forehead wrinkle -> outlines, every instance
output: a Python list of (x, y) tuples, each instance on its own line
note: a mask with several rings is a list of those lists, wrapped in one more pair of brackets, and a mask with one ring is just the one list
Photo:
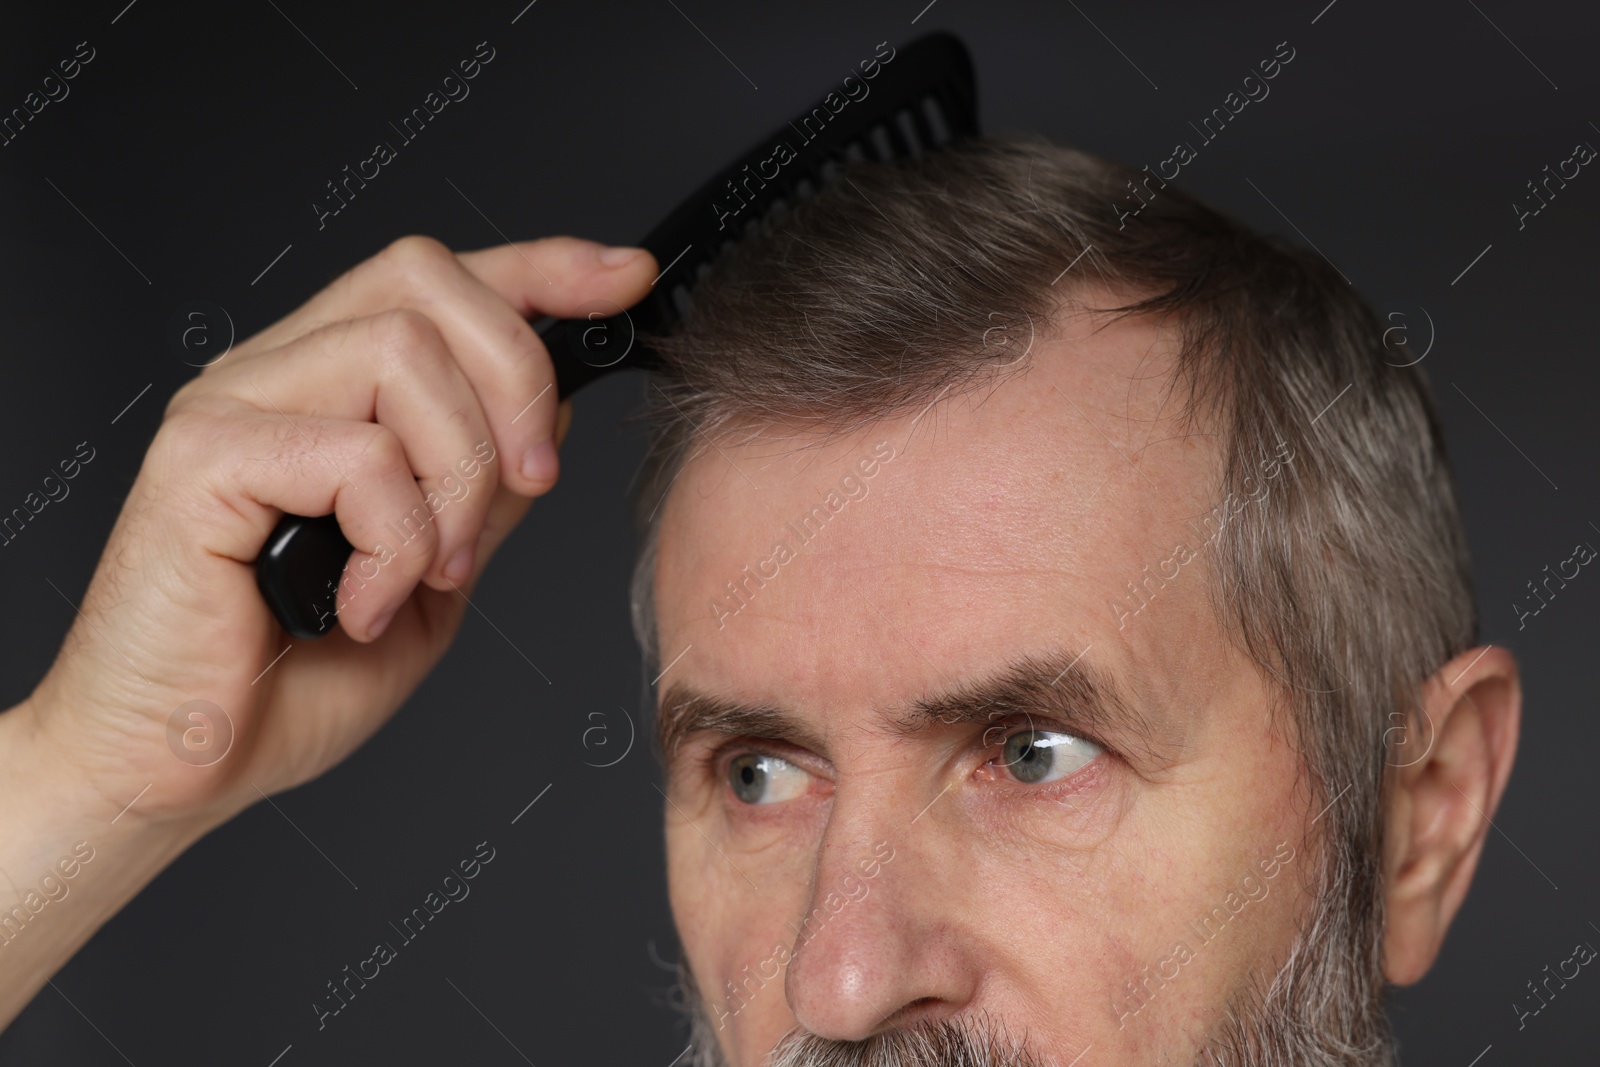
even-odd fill
[[(876, 570), (936, 569), (950, 575), (960, 574), (975, 580), (1020, 576), (1029, 572), (1057, 573), (1062, 562), (1038, 558), (1046, 546), (1040, 546), (1037, 538), (1007, 538), (1006, 552), (998, 555), (991, 551), (998, 505), (1005, 505), (1004, 512), (1013, 530), (1046, 530), (1055, 525), (1044, 518), (1043, 512), (1065, 510), (1071, 513), (1075, 504), (1083, 508), (1083, 490), (1094, 484), (1092, 476), (1098, 473), (1104, 475), (1095, 495), (1105, 497), (1105, 488), (1126, 466), (1126, 456), (1102, 464), (1088, 462), (1103, 447), (1103, 437), (1097, 429), (1076, 433), (1074, 419), (1065, 414), (1051, 422), (1051, 438), (1057, 451), (1051, 453), (1042, 477), (1009, 482), (980, 499), (963, 496), (948, 508), (923, 515), (920, 521), (910, 523), (909, 531), (898, 524), (907, 518), (909, 503), (921, 500), (929, 487), (971, 486), (972, 478), (951, 478), (952, 469), (970, 473), (969, 450), (958, 448), (945, 455), (917, 458), (937, 460), (939, 470), (928, 464), (909, 468), (912, 453), (924, 451), (910, 444), (927, 444), (929, 436), (944, 437), (946, 428), (978, 434), (978, 444), (996, 452), (994, 462), (979, 465), (995, 472), (1020, 473), (1007, 461), (1018, 458), (1006, 445), (1014, 437), (995, 422), (993, 406), (1005, 398), (1000, 388), (965, 394), (961, 404), (942, 402), (933, 404), (913, 426), (915, 432), (902, 437), (904, 422), (895, 425), (896, 445), (907, 458), (892, 477), (901, 481), (874, 483), (873, 496), (881, 501), (872, 505), (872, 521), (864, 524), (865, 507), (849, 512), (855, 525), (839, 532), (852, 534), (843, 544), (833, 537), (831, 526), (828, 540), (816, 546), (814, 552), (861, 558)], [(1124, 673), (1121, 679), (1126, 692), (1138, 698), (1137, 702), (1118, 695), (1107, 683), (1098, 687), (1105, 698), (1098, 702), (1083, 700), (1068, 702), (1057, 700), (1049, 706), (1064, 708), (1060, 718), (1089, 725), (1094, 707), (1120, 708), (1120, 714), (1098, 717), (1097, 721), (1116, 720), (1118, 736), (1151, 752), (1170, 743), (1173, 750), (1183, 751), (1182, 721), (1173, 721), (1156, 710), (1163, 707), (1180, 708), (1191, 702), (1179, 698), (1180, 694), (1168, 693), (1166, 699), (1151, 700), (1149, 668), (1163, 665), (1172, 681), (1182, 681), (1185, 672), (1174, 670), (1180, 664), (1161, 661), (1168, 656), (1160, 655), (1144, 660), (1137, 673)], [(1175, 399), (1170, 389), (1135, 397), (1145, 410), (1127, 411), (1128, 397), (1116, 397), (1115, 379), (1105, 388), (1098, 374), (1090, 375), (1100, 362), (1110, 362), (1117, 353), (1099, 353), (1092, 366), (1060, 378), (1063, 389), (1087, 404), (1099, 397), (1092, 411), (1121, 405), (1126, 422), (1148, 421), (1156, 432), (1131, 435), (1127, 447), (1139, 449), (1142, 459), (1155, 445), (1172, 442), (1180, 447), (1188, 437), (1198, 437), (1197, 444), (1203, 444), (1207, 436), (1180, 422), (1164, 433), (1161, 417)], [(862, 437), (870, 440), (873, 432), (888, 432), (888, 428), (875, 423), (855, 428), (859, 434), (807, 433), (787, 434), (771, 429), (744, 454), (755, 458), (752, 465), (736, 455), (740, 466), (755, 466), (773, 460), (770, 470), (774, 475), (826, 470), (836, 454), (835, 449), (821, 446), (837, 444), (837, 455), (847, 459)], [(786, 578), (780, 588), (766, 592), (750, 606), (747, 614), (767, 628), (777, 621), (785, 624), (780, 629), (803, 639), (816, 626), (817, 597), (802, 595), (812, 588), (812, 582), (799, 586)], [(735, 557), (738, 547), (719, 553), (710, 552), (711, 546), (725, 546), (729, 543), (723, 539), (675, 537), (680, 553), (677, 570), (662, 569), (657, 575), (672, 575), (677, 585), (693, 579), (723, 558), (737, 564), (744, 556)], [(1136, 495), (1120, 487), (1109, 517), (1113, 535), (1124, 529), (1148, 530), (1152, 523), (1165, 519), (1165, 514), (1147, 514), (1153, 506), (1143, 503), (1150, 494)], [(718, 716), (713, 720), (720, 732), (732, 732), (735, 726), (764, 725), (768, 728), (806, 728), (808, 718), (818, 730), (826, 721), (816, 714), (801, 716), (797, 711), (768, 707), (768, 718), (761, 722), (748, 715), (737, 723), (727, 716)], [(1161, 464), (1157, 480), (1164, 486), (1172, 478), (1177, 490), (1201, 480), (1211, 470), (1202, 457), (1185, 451), (1173, 453), (1174, 463)], [(753, 511), (756, 504), (764, 504), (771, 498), (743, 493), (743, 483), (724, 468), (715, 472), (717, 482), (729, 484), (740, 490), (743, 525), (758, 524), (773, 513), (771, 508)], [(672, 528), (677, 532), (691, 531), (705, 525), (710, 505), (680, 491), (676, 519), (689, 519)], [(755, 632), (749, 635), (755, 655), (745, 655), (743, 667), (729, 667), (728, 678), (750, 677), (750, 668), (763, 672), (759, 665), (764, 653), (777, 651), (772, 635)], [(891, 687), (900, 693), (879, 693), (876, 718), (880, 724), (896, 714), (904, 715), (910, 704), (900, 698), (915, 691), (890, 679)], [(1043, 705), (1037, 702), (1041, 696), (1049, 700), (1048, 685), (1071, 660), (1070, 653), (1057, 664), (1055, 670), (1036, 681), (1034, 694), (1014, 693), (1010, 697), (1022, 710)], [(1010, 406), (1000, 413), (1007, 428), (1019, 421), (1046, 411), (1027, 398), (1038, 391), (1022, 390), (1020, 382), (1016, 389), (1016, 411)], [(896, 554), (888, 549), (903, 543), (906, 535), (919, 536), (934, 549), (913, 564), (911, 558), (883, 560), (882, 556)], [(1160, 376), (1149, 373), (1154, 355), (1146, 344), (1129, 346), (1129, 361), (1135, 364), (1141, 382), (1157, 380)], [(1107, 522), (1074, 525), (1069, 532), (1072, 546), (1092, 539), (1097, 548), (1105, 538)], [(801, 651), (822, 654), (834, 646), (828, 642), (837, 635), (820, 628)], [(779, 477), (773, 484), (762, 478), (763, 487), (774, 485), (792, 490), (784, 499), (801, 497), (804, 479)], [(1041, 376), (1048, 370), (1066, 372), (1055, 364), (1065, 364), (1066, 353), (1060, 353), (1061, 359), (1041, 360), (1032, 370)], [(673, 745), (681, 741), (682, 731), (663, 729), (663, 736), (671, 736)], [(980, 407), (990, 412), (989, 417), (966, 424)], [(939, 545), (947, 549), (959, 547), (970, 551), (954, 556), (938, 551)], [(1077, 464), (1063, 462), (1057, 452), (1065, 446)], [(982, 715), (996, 706), (985, 697), (978, 700)], [(809, 565), (802, 554), (792, 566), (800, 569), (820, 562), (814, 559)], [(673, 725), (665, 708), (657, 725), (664, 728)], [(1094, 563), (1107, 553), (1087, 553), (1088, 562)], [(1050, 544), (1059, 548), (1064, 543), (1060, 530)], [(1097, 574), (1086, 572), (1079, 576), (1091, 585)], [(1028, 461), (1040, 459), (1032, 450), (1020, 456)], [(683, 618), (675, 621), (680, 626), (691, 622), (686, 610)], [(1022, 469), (1031, 470), (1041, 464), (1029, 461)], [(701, 461), (707, 464), (717, 461), (714, 453)], [(842, 681), (837, 675), (826, 679), (829, 685)], [(897, 540), (889, 540), (885, 531), (893, 529)], [(1061, 690), (1068, 682), (1064, 677), (1054, 687)], [(1153, 408), (1153, 418), (1128, 418), (1147, 414)], [(941, 427), (948, 419), (960, 425)], [(1191, 641), (1178, 641), (1177, 646), (1193, 645)], [(1135, 709), (1144, 709), (1151, 714), (1134, 714)], [(968, 677), (971, 672), (965, 671), (952, 677)], [(687, 601), (687, 597), (674, 597), (674, 602)], [(746, 538), (754, 547), (755, 537)], [(663, 753), (671, 752), (671, 747), (663, 747)], [(1126, 370), (1120, 377), (1128, 379)], [(1037, 434), (1026, 439), (1037, 440)], [(1045, 354), (1036, 350), (1036, 357)], [(702, 550), (690, 551), (691, 546)]]

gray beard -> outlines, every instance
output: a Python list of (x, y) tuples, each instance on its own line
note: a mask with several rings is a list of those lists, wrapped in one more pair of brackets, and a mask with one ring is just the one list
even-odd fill
[[(1365, 879), (1348, 876), (1331, 878), (1285, 960), (1269, 982), (1255, 981), (1229, 1004), (1224, 1020), (1194, 1056), (1193, 1067), (1394, 1067), (1397, 1052), (1385, 1010), (1381, 955), (1382, 915), (1363, 901), (1371, 897), (1353, 889)], [(958, 1018), (886, 1031), (859, 1041), (834, 1041), (797, 1029), (785, 1036), (767, 1059), (768, 1067), (1068, 1067), (1032, 1051), (1023, 1040), (986, 1019)], [(679, 966), (678, 1002), (691, 1023), (692, 1067), (727, 1067), (708, 1008), (685, 964)]]

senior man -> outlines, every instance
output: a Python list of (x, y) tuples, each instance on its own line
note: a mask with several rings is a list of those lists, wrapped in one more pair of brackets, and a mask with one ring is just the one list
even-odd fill
[[(1462, 529), (1430, 399), (1419, 370), (1386, 362), (1380, 323), (1334, 271), (1314, 256), (1258, 236), (1149, 176), (1041, 142), (982, 141), (896, 166), (863, 164), (733, 251), (698, 289), (682, 330), (655, 340), (667, 367), (654, 382), (633, 621), (658, 681), (669, 886), (701, 1064), (1382, 1064), (1394, 1060), (1383, 990), (1425, 974), (1467, 889), (1513, 761), (1521, 706), (1515, 663), (1503, 649), (1479, 647)], [(416, 237), (396, 243), (183, 388), (172, 401), (60, 657), (27, 702), (1, 716), (0, 868), (31, 873), (150, 782), (127, 827), (80, 873), (79, 904), (8, 944), (3, 1009), (9, 1018), (98, 925), (187, 845), (249, 804), (324, 771), (377, 729), (450, 642), (468, 590), (532, 497), (551, 487), (567, 407), (533, 404), (553, 373), (526, 316), (639, 299), (656, 271), (648, 255), (564, 238), (458, 255)], [(334, 513), (374, 577), (341, 609), (339, 634), (299, 650), (252, 687), (282, 641), (253, 587), (250, 565), (280, 512)], [(197, 699), (229, 709), (236, 751), (205, 769), (175, 760), (165, 736), (172, 708)], [(383, 546), (385, 518), (409, 513), (464, 457), (478, 456), (497, 490), (464, 495), (397, 554)]]

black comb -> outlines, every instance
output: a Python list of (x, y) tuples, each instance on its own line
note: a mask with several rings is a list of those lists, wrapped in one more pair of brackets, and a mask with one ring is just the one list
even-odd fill
[[(884, 59), (880, 53), (875, 78), (852, 70), (850, 77), (868, 93), (855, 99), (841, 85), (701, 186), (640, 242), (665, 268), (648, 295), (632, 308), (608, 316), (597, 310), (584, 319), (544, 320), (536, 328), (552, 359), (559, 399), (567, 397), (588, 382), (621, 368), (658, 369), (661, 359), (637, 339), (638, 332), (663, 334), (681, 320), (696, 284), (709, 273), (715, 259), (759, 227), (760, 221), (811, 195), (837, 176), (845, 162), (873, 160), (891, 162), (918, 156), (979, 133), (973, 68), (965, 46), (949, 33), (922, 37)], [(256, 577), (263, 597), (286, 632), (300, 640), (322, 636), (334, 626), (337, 586), (352, 550), (333, 514), (311, 518), (285, 514), (277, 524), (256, 561)]]

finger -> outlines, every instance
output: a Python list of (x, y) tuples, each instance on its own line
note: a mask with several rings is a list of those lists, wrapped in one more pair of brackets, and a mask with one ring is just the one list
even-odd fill
[[(340, 623), (357, 641), (376, 638), (437, 555), (438, 535), (398, 435), (372, 422), (261, 413), (221, 399), (174, 414), (164, 423), (150, 452), (159, 466), (183, 471), (183, 480), (200, 488), (202, 500), (220, 501), (221, 507), (173, 508), (173, 521), (183, 524), (182, 537), (197, 538), (202, 549), (246, 563), (255, 560), (283, 511), (304, 515), (336, 514), (341, 529), (355, 549), (335, 590)], [(396, 515), (411, 518), (398, 535), (389, 524)]]
[(524, 316), (532, 314), (575, 315), (589, 302), (600, 298), (628, 307), (647, 292), (653, 265), (647, 253), (623, 257), (615, 267), (602, 260), (602, 245), (567, 237), (520, 243), (458, 257), (437, 240), (407, 236), (349, 272), (290, 317), (247, 343), (254, 350), (282, 344), (320, 323), (369, 314), (399, 305), (421, 310), (434, 321), (475, 389), (494, 433), (496, 449), (505, 456), (501, 464), (502, 483), (530, 496), (545, 492), (555, 481), (559, 466), (552, 438), (555, 418), (554, 374), (547, 351)]
[[(469, 581), (474, 584), (490, 560), (524, 516), (532, 502), (531, 498), (525, 497), (501, 488), (491, 501), (478, 544), (477, 565)], [(573, 411), (573, 403), (569, 398), (560, 405), (556, 435), (557, 445), (563, 441), (570, 427)]]
[[(458, 257), (463, 266), (521, 316), (580, 317), (598, 312), (608, 316), (631, 306), (644, 297), (657, 274), (654, 257), (644, 249), (605, 246), (572, 237), (556, 237), (460, 253)], [(534, 417), (553, 422), (555, 372), (551, 366), (549, 377), (512, 418), (514, 422)], [(537, 452), (522, 454), (527, 468), (559, 472), (558, 445), (553, 432), (536, 443)]]
[(523, 316), (539, 314), (577, 318), (591, 310), (587, 305), (599, 301), (615, 302), (618, 310), (631, 306), (646, 294), (658, 272), (655, 259), (646, 249), (603, 245), (573, 237), (555, 237), (458, 253), (461, 263)]
[[(469, 594), (496, 553), (528, 511), (533, 499), (508, 490), (502, 486), (496, 490), (479, 536), (474, 568), (469, 578), (459, 584), (459, 591)], [(569, 398), (560, 405), (556, 435), (558, 445), (564, 440), (571, 423), (573, 408), (572, 402)]]
[[(438, 556), (424, 579), (433, 588), (446, 589), (470, 575), (478, 536), (498, 476), (493, 436), (475, 391), (431, 319), (421, 312), (402, 308), (315, 329), (261, 359), (242, 362), (215, 377), (213, 388), (253, 407), (292, 419), (295, 412), (314, 410), (327, 417), (380, 423), (398, 436), (427, 504), (427, 518), (438, 526)], [(388, 517), (391, 530), (411, 530), (415, 518), (408, 513)]]

